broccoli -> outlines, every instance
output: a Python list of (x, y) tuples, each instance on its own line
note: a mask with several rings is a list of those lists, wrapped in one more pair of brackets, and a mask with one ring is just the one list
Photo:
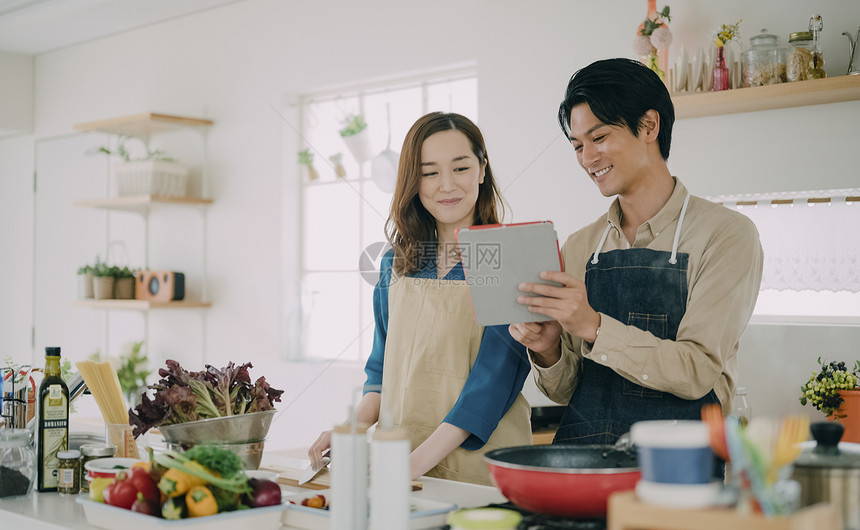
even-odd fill
[(218, 474), (221, 478), (230, 479), (236, 475), (244, 471), (244, 466), (241, 460), (232, 452), (228, 450), (209, 445), (196, 445), (183, 453), (185, 457), (197, 462), (209, 470)]

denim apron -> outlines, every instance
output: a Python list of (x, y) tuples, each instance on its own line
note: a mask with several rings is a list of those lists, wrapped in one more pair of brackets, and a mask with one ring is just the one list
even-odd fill
[[(648, 332), (661, 339), (675, 340), (680, 322), (686, 310), (688, 254), (677, 252), (680, 232), (690, 197), (688, 193), (681, 210), (671, 253), (643, 248), (629, 248), (600, 253), (611, 228), (608, 226), (586, 268), (585, 281), (589, 303), (596, 311)], [(666, 393), (643, 387), (621, 376), (610, 368), (583, 358), (579, 374), (579, 381), (561, 419), (553, 443), (612, 444), (637, 421), (669, 419), (699, 419), (703, 404), (720, 403), (713, 390), (700, 399), (688, 400)]]

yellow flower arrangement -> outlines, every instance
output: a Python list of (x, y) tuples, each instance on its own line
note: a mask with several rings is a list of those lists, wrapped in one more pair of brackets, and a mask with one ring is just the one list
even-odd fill
[(728, 25), (723, 24), (720, 31), (717, 33), (717, 37), (714, 42), (717, 47), (721, 47), (728, 42), (735, 38), (739, 36), (739, 24), (743, 21), (740, 19), (736, 24), (732, 25)]

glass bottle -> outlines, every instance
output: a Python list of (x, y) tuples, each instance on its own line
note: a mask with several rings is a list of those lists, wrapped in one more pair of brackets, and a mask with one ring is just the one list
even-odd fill
[(732, 414), (738, 417), (742, 426), (746, 426), (751, 417), (751, 408), (747, 399), (747, 391), (745, 387), (737, 387), (734, 396), (732, 406)]
[(713, 91), (729, 90), (729, 73), (725, 62), (724, 51), (724, 46), (716, 47), (718, 52), (713, 72)]
[(29, 444), (29, 431), (25, 429), (19, 429), (7, 428), (0, 431), (0, 498), (29, 495), (36, 477), (36, 458)]
[(809, 79), (813, 79), (826, 78), (826, 73), (823, 68), (824, 64), (824, 60), (820, 42), (820, 33), (823, 29), (823, 22), (820, 14), (816, 14), (811, 17), (809, 24), (809, 30), (813, 35), (812, 64), (812, 68), (809, 73)]
[(46, 347), (46, 361), (43, 380), (40, 385), (38, 395), (37, 452), (37, 463), (38, 473), (37, 488), (39, 492), (57, 491), (58, 481), (58, 451), (65, 451), (68, 447), (69, 393), (66, 383), (62, 380), (60, 364), (60, 347)]

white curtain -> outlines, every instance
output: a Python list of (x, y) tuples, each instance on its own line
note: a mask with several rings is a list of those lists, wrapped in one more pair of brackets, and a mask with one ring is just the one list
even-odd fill
[(838, 197), (831, 195), (811, 195), (805, 195), (821, 197), (833, 197), (830, 203), (807, 203), (806, 198), (793, 197), (793, 204), (772, 205), (770, 200), (761, 201), (755, 206), (744, 205), (723, 201), (726, 206), (735, 208), (754, 221), (759, 230), (765, 258), (761, 289), (801, 291), (846, 291), (854, 293), (860, 292), (860, 203), (849, 203), (844, 200), (850, 193)]

